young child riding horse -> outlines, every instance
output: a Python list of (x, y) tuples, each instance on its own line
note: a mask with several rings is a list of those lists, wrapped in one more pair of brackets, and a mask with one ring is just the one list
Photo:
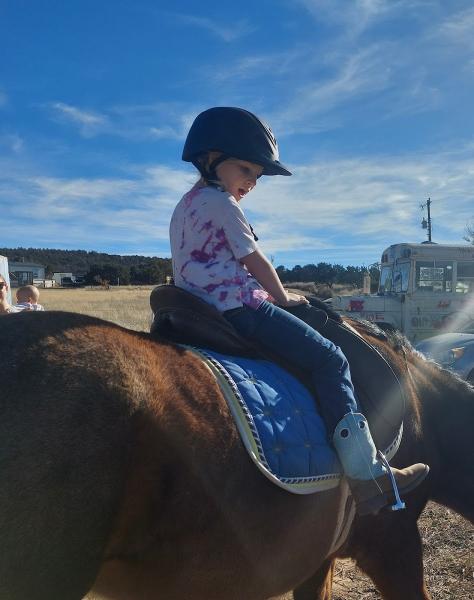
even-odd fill
[(240, 205), (241, 201), (254, 187), (262, 175), (292, 175), (279, 160), (277, 142), (270, 128), (255, 115), (243, 109), (228, 107), (214, 107), (197, 116), (187, 136), (182, 157), (184, 161), (192, 162), (201, 174), (200, 179), (184, 196), (175, 208), (170, 225), (170, 236), (175, 284), (215, 306), (240, 334), (277, 353), (291, 364), (310, 373), (320, 402), (321, 412), (348, 481), (359, 514), (373, 514), (397, 500), (393, 508), (402, 508), (397, 489), (403, 494), (412, 490), (422, 482), (430, 470), (425, 464), (416, 464), (400, 470), (390, 467), (384, 457), (376, 450), (366, 418), (361, 413), (355, 396), (348, 363), (341, 349), (283, 308), (307, 304), (306, 297), (285, 290), (273, 266), (260, 249)]

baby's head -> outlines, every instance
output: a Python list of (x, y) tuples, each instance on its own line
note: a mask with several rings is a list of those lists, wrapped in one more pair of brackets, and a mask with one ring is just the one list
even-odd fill
[(33, 285), (28, 285), (19, 288), (16, 293), (17, 304), (24, 303), (37, 304), (38, 302), (40, 293), (37, 287)]

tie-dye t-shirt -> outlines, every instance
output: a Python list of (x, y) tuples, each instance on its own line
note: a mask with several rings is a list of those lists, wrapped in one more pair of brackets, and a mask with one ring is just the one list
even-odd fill
[(187, 290), (216, 307), (221, 312), (239, 307), (245, 304), (255, 309), (270, 296), (251, 275), (239, 259), (253, 253), (258, 247), (242, 210), (232, 195), (219, 189), (208, 187), (195, 187), (183, 197), (174, 210), (170, 226), (170, 237), (174, 279), (177, 286)]

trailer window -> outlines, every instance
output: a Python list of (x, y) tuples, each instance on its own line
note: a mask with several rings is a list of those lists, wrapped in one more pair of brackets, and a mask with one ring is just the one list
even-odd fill
[(380, 293), (392, 291), (392, 266), (383, 266), (381, 270), (379, 286), (379, 291)]
[(420, 291), (433, 292), (452, 292), (452, 287), (453, 269), (452, 262), (442, 261), (416, 261), (416, 289)]
[(393, 272), (393, 292), (407, 292), (408, 290), (409, 279), (410, 271), (410, 262), (398, 263), (400, 264), (395, 265)]
[(460, 261), (457, 264), (457, 279), (455, 291), (458, 293), (465, 293), (474, 292), (474, 262)]

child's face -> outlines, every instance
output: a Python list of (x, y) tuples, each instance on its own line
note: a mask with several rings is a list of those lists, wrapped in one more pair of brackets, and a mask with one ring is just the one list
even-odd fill
[(255, 187), (257, 179), (263, 173), (263, 168), (259, 165), (246, 161), (231, 158), (218, 165), (216, 172), (220, 181), (223, 185), (227, 192), (233, 195), (238, 202), (249, 192)]

